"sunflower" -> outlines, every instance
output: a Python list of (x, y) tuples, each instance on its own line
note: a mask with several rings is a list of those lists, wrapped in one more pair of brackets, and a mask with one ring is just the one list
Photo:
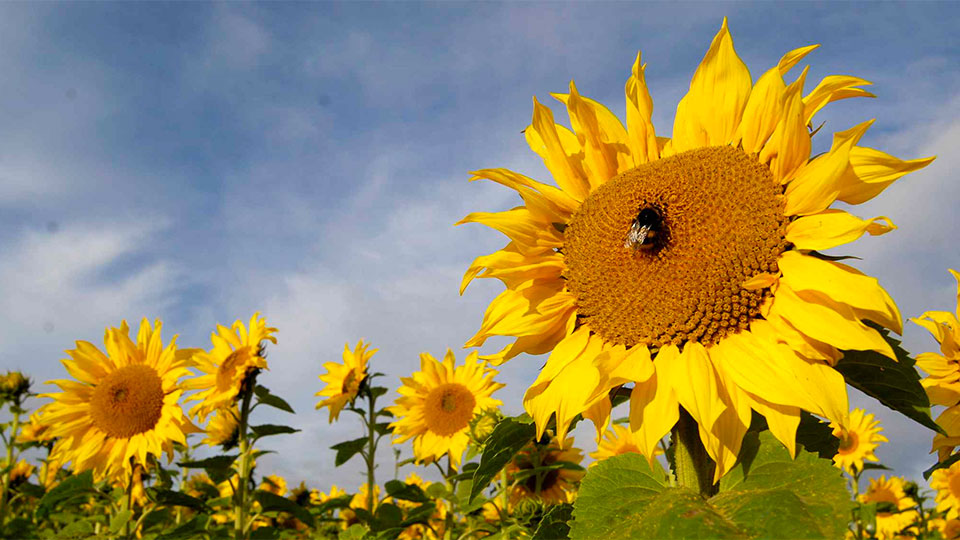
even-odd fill
[(951, 269), (951, 273), (958, 282), (957, 305), (956, 314), (944, 311), (929, 311), (918, 317), (910, 320), (928, 330), (940, 345), (941, 353), (925, 352), (917, 355), (917, 365), (929, 374), (921, 381), (932, 404), (948, 407), (937, 417), (937, 423), (942, 426), (948, 435), (938, 434), (934, 436), (932, 451), (939, 451), (940, 461), (945, 460), (956, 446), (960, 445), (960, 320), (960, 273)]
[(930, 480), (930, 487), (937, 490), (936, 498), (937, 506), (937, 510), (945, 513), (947, 519), (956, 519), (960, 518), (960, 462), (956, 462), (948, 468), (943, 468), (935, 470), (932, 474)]
[[(17, 486), (26, 482), (27, 482), (34, 472), (35, 468), (24, 460), (20, 459), (11, 468), (9, 474), (11, 487)], [(7, 463), (3, 461), (1, 468), (7, 468)]]
[(239, 319), (229, 329), (221, 325), (217, 325), (217, 331), (211, 334), (213, 348), (208, 352), (199, 349), (193, 356), (194, 366), (204, 373), (185, 382), (184, 388), (201, 391), (188, 397), (185, 401), (201, 401), (190, 409), (190, 414), (195, 416), (201, 421), (205, 421), (207, 416), (218, 408), (232, 407), (249, 376), (267, 368), (267, 363), (262, 350), (262, 342), (267, 339), (276, 345), (277, 339), (272, 335), (278, 329), (266, 326), (266, 320), (256, 313), (249, 320), (249, 331)]
[[(601, 461), (611, 457), (628, 453), (642, 453), (640, 447), (637, 434), (627, 426), (619, 425), (614, 425), (604, 433), (602, 438), (598, 443), (598, 449), (590, 454), (596, 461), (589, 466), (592, 466)], [(655, 451), (655, 453), (660, 453), (659, 447)]]
[(657, 443), (678, 420), (680, 405), (695, 418), (706, 450), (717, 463), (717, 478), (733, 465), (754, 410), (765, 416), (772, 432), (793, 452), (801, 409), (843, 422), (849, 408), (843, 377), (832, 368), (844, 350), (874, 350), (894, 358), (890, 345), (864, 318), (900, 333), (901, 317), (896, 305), (875, 280), (851, 267), (818, 255), (816, 251), (851, 243), (864, 234), (879, 235), (896, 228), (885, 216), (866, 220), (829, 206), (836, 201), (857, 204), (873, 198), (900, 176), (928, 165), (933, 158), (905, 162), (879, 151), (857, 145), (872, 121), (835, 134), (830, 150), (811, 159), (811, 119), (827, 102), (870, 94), (858, 87), (870, 82), (851, 76), (829, 76), (803, 97), (807, 69), (788, 85), (783, 77), (817, 45), (792, 50), (753, 84), (746, 66), (736, 54), (725, 18), (677, 109), (671, 140), (657, 136), (651, 121), (652, 106), (639, 53), (626, 84), (626, 127), (604, 106), (581, 95), (571, 81), (569, 94), (552, 94), (567, 107), (573, 131), (555, 123), (551, 111), (534, 99), (533, 123), (524, 131), (529, 146), (542, 157), (558, 188), (503, 168), (476, 170), (472, 179), (488, 179), (516, 190), (525, 204), (501, 213), (472, 213), (459, 222), (484, 223), (511, 239), (504, 249), (476, 258), (463, 277), (461, 293), (474, 277), (499, 278), (507, 288), (487, 308), (481, 327), (465, 346), (480, 346), (491, 336), (515, 336), (515, 341), (486, 358), (496, 365), (521, 353), (551, 355), (523, 399), (541, 434), (553, 414), (562, 439), (572, 418), (582, 413), (603, 428), (609, 419), (608, 389), (632, 381), (630, 424), (638, 433), (641, 451), (650, 459)]
[[(429, 519), (430, 527), (420, 523), (414, 524), (407, 527), (399, 534), (398, 539), (402, 540), (435, 539), (443, 536), (447, 511), (446, 503), (441, 499), (435, 500), (436, 508)], [(424, 480), (415, 473), (410, 473), (405, 480), (405, 484), (419, 487), (425, 491), (432, 483)], [(419, 504), (399, 499), (394, 502), (407, 514), (412, 510), (418, 508)]]
[(573, 447), (573, 438), (567, 438), (561, 446), (556, 438), (552, 438), (548, 444), (530, 443), (516, 455), (506, 468), (508, 483), (512, 485), (509, 502), (512, 507), (524, 500), (538, 500), (548, 504), (558, 504), (571, 501), (571, 496), (576, 493), (576, 486), (585, 473), (578, 465), (583, 459), (582, 450)]
[(373, 508), (368, 508), (368, 493), (369, 491), (368, 484), (364, 484), (358, 488), (358, 492), (353, 495), (349, 503), (349, 508), (343, 509), (339, 513), (341, 528), (346, 529), (352, 525), (360, 522), (356, 516), (355, 509), (364, 509), (374, 514), (382, 501), (379, 500), (380, 492), (379, 485), (373, 485)]
[(862, 409), (854, 409), (849, 416), (849, 423), (845, 426), (835, 423), (831, 423), (832, 434), (840, 440), (838, 451), (833, 459), (834, 465), (852, 475), (863, 470), (864, 461), (878, 461), (874, 453), (880, 442), (888, 442), (887, 438), (880, 434), (882, 428), (872, 414), (868, 414)]
[(337, 420), (340, 412), (345, 405), (355, 399), (361, 384), (367, 376), (367, 364), (370, 359), (379, 349), (367, 350), (369, 345), (360, 340), (352, 353), (349, 349), (349, 344), (345, 344), (344, 350), (342, 355), (343, 363), (329, 362), (323, 364), (328, 373), (319, 376), (320, 380), (326, 383), (325, 387), (314, 395), (327, 398), (316, 404), (316, 409), (328, 406), (330, 415), (329, 422), (331, 423)]
[(92, 469), (98, 481), (107, 477), (112, 480), (129, 478), (133, 471), (131, 461), (145, 466), (149, 454), (159, 458), (164, 452), (172, 460), (175, 443), (186, 444), (186, 435), (201, 431), (185, 417), (178, 401), (184, 390), (178, 379), (189, 374), (188, 351), (177, 351), (174, 337), (166, 347), (162, 346), (160, 320), (152, 326), (143, 318), (134, 344), (129, 337), (129, 327), (125, 321), (117, 328), (106, 329), (105, 337), (106, 355), (89, 342), (77, 341), (77, 348), (66, 351), (70, 358), (61, 361), (75, 380), (58, 380), (49, 382), (58, 385), (63, 392), (42, 394), (54, 400), (37, 411), (49, 427), (46, 436), (59, 438), (52, 449), (49, 460), (58, 464), (71, 463), (75, 473)]
[(240, 414), (236, 406), (218, 409), (213, 412), (213, 416), (210, 420), (206, 429), (207, 437), (200, 442), (211, 446), (222, 446), (226, 449), (231, 448), (237, 444), (239, 437), (239, 418)]
[(458, 469), (463, 452), (468, 444), (470, 422), (478, 415), (503, 403), (489, 396), (504, 385), (493, 381), (496, 372), (480, 360), (476, 352), (469, 354), (461, 367), (455, 367), (456, 360), (452, 351), (448, 349), (441, 364), (428, 353), (421, 353), (421, 371), (413, 373), (411, 377), (401, 378), (403, 385), (398, 390), (401, 396), (396, 401), (396, 405), (386, 408), (399, 419), (389, 425), (396, 435), (394, 443), (398, 444), (414, 438), (413, 449), (416, 462), (431, 462), (447, 455), (452, 467)]
[(269, 492), (281, 497), (286, 495), (287, 489), (287, 482), (283, 477), (276, 475), (269, 475), (264, 477), (258, 488), (261, 491)]
[(900, 512), (876, 512), (876, 537), (880, 540), (899, 538), (899, 534), (915, 522), (919, 515), (914, 509), (916, 502), (904, 493), (904, 479), (897, 477), (892, 477), (888, 480), (884, 475), (871, 480), (867, 491), (858, 497), (861, 503), (889, 503)]
[(34, 413), (30, 415), (29, 420), (22, 428), (17, 437), (17, 442), (22, 444), (29, 443), (35, 443), (42, 444), (51, 441), (52, 437), (49, 433), (50, 426), (42, 420), (39, 413)]

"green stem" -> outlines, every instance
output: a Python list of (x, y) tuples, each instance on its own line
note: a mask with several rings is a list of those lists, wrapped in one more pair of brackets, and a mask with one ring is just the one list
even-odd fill
[(128, 482), (127, 493), (127, 499), (126, 510), (130, 510), (130, 515), (126, 521), (124, 527), (124, 537), (129, 540), (131, 536), (130, 526), (130, 522), (133, 515), (133, 511), (132, 507), (133, 501), (134, 480), (136, 472), (136, 467), (139, 465), (135, 465), (133, 469), (131, 469), (131, 474)]
[(20, 412), (21, 410), (19, 400), (16, 400), (11, 408), (13, 415), (13, 421), (11, 429), (11, 434), (6, 446), (6, 471), (4, 475), (2, 493), (0, 496), (0, 530), (2, 530), (6, 521), (9, 491), (12, 473), (14, 466), (14, 446), (18, 433), (20, 421)]
[(243, 540), (246, 526), (247, 488), (250, 476), (252, 447), (248, 437), (248, 419), (255, 380), (250, 380), (245, 386), (240, 412), (239, 433), (240, 468), (238, 482), (235, 492), (236, 502), (236, 512), (234, 528), (234, 534), (235, 540)]
[(674, 447), (674, 453), (675, 469), (677, 481), (680, 486), (697, 490), (700, 494), (706, 497), (712, 496), (716, 492), (713, 480), (715, 464), (707, 453), (700, 439), (698, 425), (694, 419), (681, 407), (678, 421), (672, 432), (672, 443)]
[(366, 457), (367, 473), (367, 508), (371, 513), (375, 512), (373, 504), (374, 500), (375, 473), (376, 443), (375, 437), (376, 433), (376, 397), (372, 391), (368, 386), (368, 404), (369, 404), (367, 424), (368, 432), (368, 448)]

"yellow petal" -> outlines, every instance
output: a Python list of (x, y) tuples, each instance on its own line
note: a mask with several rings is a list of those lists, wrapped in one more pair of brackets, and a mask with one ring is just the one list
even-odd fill
[(871, 93), (855, 87), (869, 85), (873, 83), (860, 78), (846, 75), (832, 75), (826, 77), (803, 99), (804, 105), (804, 120), (806, 124), (810, 123), (814, 115), (823, 107), (830, 102), (853, 97), (876, 97)]
[(685, 346), (677, 361), (679, 368), (673, 373), (676, 378), (671, 381), (680, 403), (702, 427), (708, 430), (712, 429), (713, 425), (726, 407), (720, 399), (717, 376), (716, 372), (703, 345), (697, 342), (688, 342)]
[(875, 236), (881, 235), (897, 228), (886, 216), (880, 216), (867, 220), (863, 220), (850, 214), (846, 211), (835, 209), (828, 209), (821, 212), (801, 217), (789, 223), (786, 230), (786, 239), (794, 244), (796, 248), (804, 250), (822, 250), (853, 242), (859, 238), (865, 233)]
[(636, 384), (630, 398), (630, 430), (637, 432), (637, 438), (641, 451), (649, 460), (653, 461), (656, 448), (659, 442), (678, 421), (679, 413), (677, 397), (669, 381), (673, 378), (679, 353), (676, 346), (670, 345), (660, 350), (654, 363), (655, 373), (645, 382)]
[(824, 260), (794, 251), (789, 251), (784, 253), (778, 261), (778, 265), (783, 273), (783, 281), (796, 291), (819, 291), (834, 300), (852, 307), (858, 316), (870, 319), (898, 333), (902, 333), (902, 318), (898, 309), (893, 300), (879, 284), (878, 280), (842, 263)]
[(542, 157), (546, 166), (561, 189), (577, 201), (583, 201), (589, 193), (590, 186), (584, 174), (574, 166), (568, 156), (570, 152), (561, 142), (558, 127), (554, 122), (553, 115), (549, 108), (542, 105), (534, 97), (534, 110), (532, 124), (524, 131), (531, 149)]
[(549, 249), (563, 247), (563, 237), (557, 229), (538, 219), (525, 207), (518, 207), (507, 211), (499, 212), (477, 212), (469, 214), (455, 224), (479, 223), (490, 227), (504, 234), (516, 243), (518, 249), (531, 254), (542, 252), (545, 248)]
[(593, 100), (580, 96), (573, 81), (570, 81), (570, 94), (551, 94), (557, 99), (564, 103), (567, 107), (572, 126), (579, 139), (584, 140), (585, 164), (591, 173), (588, 177), (592, 191), (627, 167), (629, 153), (626, 131), (618, 118), (603, 105)]
[(844, 176), (841, 182), (838, 200), (851, 204), (860, 204), (875, 197), (895, 181), (906, 174), (923, 168), (930, 164), (936, 157), (931, 157), (905, 161), (875, 149), (863, 147), (854, 147), (850, 153), (850, 160), (851, 168)]
[(777, 67), (781, 75), (785, 75), (791, 69), (801, 60), (811, 52), (821, 46), (819, 44), (815, 44), (795, 49), (785, 54), (780, 60)]
[(788, 450), (792, 458), (796, 456), (796, 433), (800, 420), (800, 408), (772, 403), (755, 396), (751, 396), (753, 401), (752, 406), (758, 413), (764, 416), (771, 432)]
[(844, 350), (874, 350), (891, 358), (896, 358), (890, 346), (877, 331), (861, 323), (859, 318), (849, 306), (835, 302), (822, 293), (811, 291), (795, 291), (787, 284), (781, 281), (774, 298), (770, 313), (782, 317), (801, 332), (815, 339)]
[(591, 421), (595, 425), (597, 436), (598, 442), (610, 423), (610, 417), (612, 406), (610, 399), (605, 395), (603, 398), (598, 400), (583, 412), (583, 417)]
[(781, 183), (785, 183), (793, 177), (794, 172), (808, 160), (811, 146), (810, 137), (806, 124), (803, 120), (803, 107), (801, 95), (808, 70), (806, 67), (796, 81), (788, 86), (784, 92), (783, 105), (781, 116), (773, 133), (760, 152), (759, 157), (761, 162), (769, 162), (774, 175)]
[(779, 279), (779, 274), (761, 273), (741, 283), (741, 287), (747, 290), (757, 290), (772, 287)]
[(628, 141), (634, 166), (658, 160), (659, 156), (659, 148), (652, 120), (653, 102), (650, 96), (645, 80), (645, 64), (641, 64), (641, 54), (639, 51), (632, 69), (632, 73), (625, 86)]
[(752, 88), (752, 81), (748, 69), (735, 52), (732, 38), (729, 32), (725, 17), (721, 29), (715, 36), (707, 53), (695, 72), (688, 92), (678, 107), (674, 125), (673, 146), (676, 153), (698, 147), (728, 144), (733, 140)]

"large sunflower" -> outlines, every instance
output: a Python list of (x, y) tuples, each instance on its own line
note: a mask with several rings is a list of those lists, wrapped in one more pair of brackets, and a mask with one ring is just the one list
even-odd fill
[(451, 466), (458, 468), (463, 452), (469, 442), (469, 426), (474, 417), (486, 410), (498, 406), (503, 403), (490, 395), (504, 385), (493, 381), (496, 372), (480, 360), (476, 352), (470, 353), (461, 367), (455, 367), (456, 360), (452, 351), (448, 349), (441, 364), (428, 353), (421, 353), (421, 370), (402, 380), (403, 384), (398, 390), (401, 395), (394, 406), (386, 408), (399, 419), (389, 425), (396, 435), (395, 444), (414, 438), (413, 447), (415, 459), (419, 462), (428, 462), (438, 460), (444, 455), (448, 456)]
[(872, 198), (899, 177), (928, 164), (932, 159), (905, 161), (857, 144), (872, 121), (835, 134), (830, 150), (811, 159), (811, 123), (814, 114), (831, 101), (870, 94), (859, 87), (870, 83), (853, 76), (828, 76), (804, 97), (805, 70), (788, 85), (783, 76), (817, 45), (792, 50), (753, 84), (746, 66), (737, 56), (725, 19), (677, 108), (672, 140), (656, 136), (651, 119), (652, 106), (639, 53), (626, 86), (626, 127), (604, 106), (580, 95), (571, 81), (569, 94), (553, 94), (568, 110), (573, 131), (554, 123), (552, 112), (534, 99), (533, 123), (524, 131), (530, 147), (543, 158), (559, 189), (505, 169), (485, 169), (472, 173), (516, 190), (525, 204), (505, 212), (468, 214), (461, 222), (485, 223), (511, 239), (506, 248), (476, 259), (465, 274), (460, 291), (475, 277), (498, 278), (508, 287), (489, 305), (480, 329), (465, 345), (480, 346), (491, 336), (511, 336), (517, 339), (498, 353), (485, 357), (495, 364), (521, 354), (552, 353), (523, 400), (541, 434), (553, 414), (561, 439), (574, 415), (582, 413), (603, 427), (609, 419), (608, 389), (628, 382), (636, 383), (631, 398), (631, 426), (640, 433), (641, 451), (650, 458), (658, 441), (673, 427), (682, 405), (699, 424), (701, 438), (721, 475), (733, 465), (754, 409), (765, 416), (772, 432), (792, 451), (801, 408), (835, 421), (844, 421), (849, 407), (843, 377), (833, 369), (842, 349), (873, 350), (894, 357), (889, 344), (863, 318), (900, 332), (901, 316), (893, 301), (874, 279), (814, 252), (852, 242), (864, 234), (879, 235), (895, 228), (886, 217), (864, 220), (831, 205), (836, 201), (857, 204)]
[(367, 376), (367, 365), (370, 358), (379, 350), (377, 349), (368, 350), (369, 345), (360, 340), (352, 353), (349, 348), (349, 344), (345, 344), (342, 355), (343, 363), (329, 362), (323, 364), (328, 373), (319, 376), (320, 380), (326, 383), (325, 387), (314, 395), (326, 398), (317, 403), (315, 409), (325, 407), (329, 408), (329, 422), (331, 423), (337, 420), (340, 412), (345, 405), (355, 399), (361, 384)]
[(143, 318), (134, 344), (129, 337), (129, 327), (125, 321), (117, 328), (106, 329), (105, 338), (106, 355), (90, 342), (76, 341), (77, 348), (66, 351), (70, 358), (61, 361), (75, 380), (58, 380), (49, 382), (58, 385), (63, 392), (41, 395), (55, 400), (37, 411), (48, 428), (44, 435), (58, 438), (51, 452), (51, 460), (59, 464), (70, 462), (75, 473), (92, 469), (97, 479), (128, 482), (135, 463), (145, 465), (150, 454), (158, 458), (166, 451), (169, 460), (173, 457), (173, 443), (186, 444), (186, 434), (201, 431), (185, 417), (178, 401), (184, 390), (179, 380), (188, 374), (189, 351), (178, 351), (175, 344), (176, 335), (165, 348), (161, 340), (161, 323), (158, 319), (153, 326)]
[(873, 415), (867, 413), (862, 409), (855, 409), (850, 413), (848, 425), (844, 426), (836, 423), (831, 423), (832, 434), (840, 440), (838, 451), (833, 458), (834, 465), (852, 475), (863, 470), (864, 461), (878, 462), (874, 452), (881, 442), (888, 442), (887, 438), (879, 433), (883, 430)]
[(940, 344), (941, 353), (925, 352), (917, 355), (917, 365), (929, 374), (921, 381), (932, 404), (948, 407), (937, 417), (937, 423), (943, 427), (947, 435), (938, 434), (934, 436), (932, 451), (938, 451), (940, 460), (946, 459), (951, 453), (954, 447), (960, 445), (960, 273), (951, 269), (951, 273), (958, 281), (957, 304), (956, 314), (943, 311), (929, 311), (918, 317), (910, 320), (928, 330)]
[(184, 387), (191, 390), (202, 390), (186, 398), (186, 401), (201, 401), (191, 408), (190, 413), (204, 422), (209, 414), (218, 409), (232, 407), (245, 382), (252, 373), (268, 367), (261, 346), (261, 341), (268, 340), (275, 344), (278, 340), (272, 335), (278, 329), (266, 326), (266, 320), (256, 313), (249, 320), (249, 329), (238, 319), (230, 329), (218, 324), (217, 329), (211, 336), (213, 347), (209, 352), (201, 350), (194, 353), (193, 362), (202, 374), (185, 382)]

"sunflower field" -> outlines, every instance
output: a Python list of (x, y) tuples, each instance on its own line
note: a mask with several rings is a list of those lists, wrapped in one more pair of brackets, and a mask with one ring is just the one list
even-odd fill
[[(904, 316), (878, 280), (858, 270), (856, 258), (823, 253), (897, 228), (888, 217), (859, 218), (853, 208), (874, 198), (903, 176), (932, 164), (934, 157), (900, 158), (860, 144), (872, 119), (827, 135), (815, 116), (836, 101), (871, 96), (858, 76), (832, 75), (810, 82), (802, 63), (819, 45), (791, 49), (754, 81), (736, 49), (725, 18), (675, 109), (673, 128), (653, 125), (653, 104), (639, 52), (624, 86), (625, 118), (570, 85), (566, 93), (551, 94), (568, 113), (568, 126), (537, 100), (523, 136), (552, 177), (538, 180), (502, 167), (468, 173), (517, 192), (519, 206), (470, 212), (457, 225), (482, 224), (507, 237), (504, 248), (463, 261), (462, 295), (474, 279), (493, 278), (503, 284), (462, 353), (420, 354), (419, 370), (398, 379), (385, 375), (386, 356), (355, 335), (318, 365), (314, 411), (294, 410), (290, 392), (265, 386), (264, 371), (282, 366), (284, 333), (259, 312), (211, 329), (209, 343), (182, 343), (158, 320), (106, 327), (102, 344), (84, 335), (65, 353), (63, 377), (40, 385), (26, 372), (9, 371), (0, 378), (4, 456), (0, 473), (0, 538), (239, 539), (564, 539), (753, 538), (960, 539), (960, 366), (960, 272), (948, 270), (957, 280), (956, 312), (932, 310), (907, 317), (932, 335), (927, 351), (908, 352), (901, 344)], [(317, 415), (354, 435), (331, 443), (337, 468), (348, 463), (364, 471), (360, 485), (336, 486), (312, 475), (286, 479), (260, 464), (273, 442), (299, 430), (267, 419)], [(922, 479), (901, 477), (880, 462), (876, 453), (888, 440), (875, 414), (850, 406), (848, 386), (924, 428), (934, 454)], [(508, 415), (500, 397), (499, 367), (523, 355), (542, 355), (535, 379), (526, 382), (521, 415)], [(378, 448), (396, 448), (396, 463), (377, 462)], [(814, 155), (813, 138), (828, 138), (830, 149)], [(591, 439), (572, 436), (579, 423), (590, 426)], [(491, 351), (488, 338), (507, 345)]]

